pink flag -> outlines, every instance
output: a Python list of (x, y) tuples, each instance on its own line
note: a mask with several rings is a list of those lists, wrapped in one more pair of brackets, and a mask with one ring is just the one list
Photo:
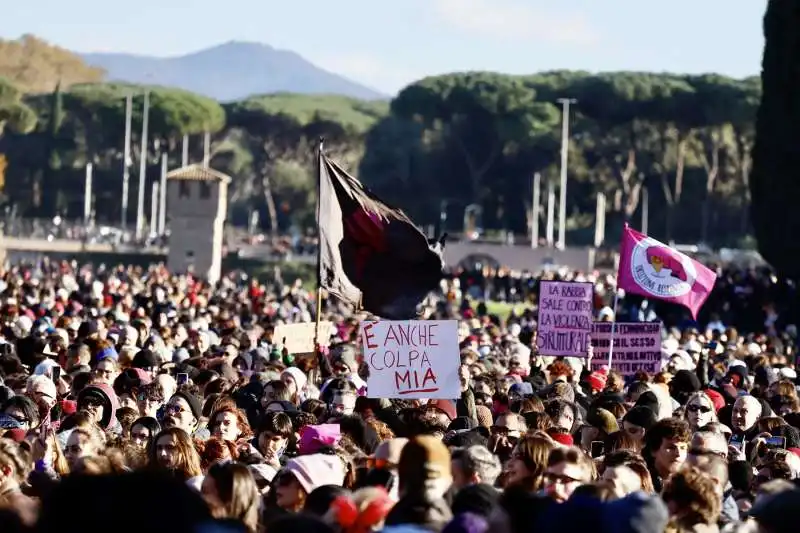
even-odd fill
[(687, 307), (696, 319), (698, 311), (710, 294), (717, 277), (713, 271), (683, 254), (649, 237), (631, 229), (626, 224), (623, 235), (618, 272), (618, 287), (630, 293), (671, 302)]

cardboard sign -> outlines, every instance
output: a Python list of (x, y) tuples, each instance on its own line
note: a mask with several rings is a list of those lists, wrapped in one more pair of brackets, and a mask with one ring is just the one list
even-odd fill
[(589, 283), (541, 281), (539, 295), (537, 346), (539, 355), (554, 356), (567, 356), (586, 357), (591, 340), (593, 299), (593, 285)]
[[(285, 345), (290, 354), (314, 353), (315, 339), (315, 322), (305, 323), (285, 324), (276, 326), (273, 337), (274, 342)], [(334, 331), (334, 326), (332, 322), (322, 321), (319, 327), (319, 342), (321, 346), (328, 346), (330, 342), (330, 338)]]
[(460, 385), (459, 374), (460, 360), (458, 338), (458, 322), (453, 320), (427, 321), (410, 320), (396, 321), (362, 322), (361, 335), (364, 357), (369, 367), (367, 394), (369, 398), (440, 399), (456, 399), (460, 397)]
[[(640, 371), (644, 371), (650, 374), (658, 373), (661, 369), (661, 344), (662, 340), (661, 329), (661, 323), (617, 323), (614, 327), (614, 346), (612, 356), (612, 369), (623, 375), (632, 375)], [(592, 370), (597, 370), (608, 363), (608, 355), (610, 344), (612, 328), (612, 322), (595, 322), (593, 326), (592, 335), (593, 357), (591, 363)]]

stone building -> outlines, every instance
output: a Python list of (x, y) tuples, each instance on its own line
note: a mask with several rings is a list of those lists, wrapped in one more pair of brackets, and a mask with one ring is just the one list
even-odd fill
[(213, 283), (220, 280), (223, 248), (224, 225), (227, 211), (227, 191), (231, 177), (201, 165), (191, 165), (173, 171), (167, 174), (167, 211), (170, 231), (168, 256), (167, 261), (170, 271), (180, 273), (190, 271), (194, 274)]

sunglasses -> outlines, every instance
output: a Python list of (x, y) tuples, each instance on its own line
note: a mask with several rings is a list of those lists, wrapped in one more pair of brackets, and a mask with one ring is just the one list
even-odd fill
[(705, 414), (709, 413), (712, 409), (710, 407), (698, 405), (697, 404), (693, 404), (688, 406), (687, 407), (687, 411), (692, 412), (699, 412)]

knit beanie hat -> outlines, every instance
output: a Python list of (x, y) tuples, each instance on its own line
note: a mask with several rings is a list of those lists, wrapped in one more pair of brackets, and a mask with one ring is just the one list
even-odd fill
[(627, 412), (622, 421), (644, 428), (646, 432), (657, 423), (657, 417), (654, 411), (647, 407), (641, 406), (636, 406)]
[(484, 405), (476, 405), (476, 412), (477, 418), (480, 426), (489, 429), (493, 424), (493, 417), (490, 409)]
[(334, 455), (320, 454), (312, 454), (294, 458), (289, 461), (286, 466), (286, 470), (292, 473), (304, 490), (309, 494), (318, 487), (325, 485), (337, 485), (341, 486), (344, 481), (345, 475), (344, 466), (338, 456)]
[(618, 422), (612, 413), (603, 408), (597, 408), (588, 410), (586, 421), (589, 425), (602, 431), (606, 436), (619, 430)]
[(202, 405), (201, 400), (197, 397), (187, 392), (183, 391), (178, 391), (171, 397), (176, 398), (174, 397), (180, 398), (186, 401), (189, 406), (193, 416), (199, 421), (202, 416)]
[(604, 390), (606, 386), (607, 380), (607, 376), (605, 373), (598, 371), (594, 371), (587, 377), (586, 381), (589, 386), (593, 392), (599, 392)]
[(442, 441), (434, 436), (422, 435), (412, 439), (403, 447), (398, 467), (398, 473), (401, 490), (416, 490), (423, 489), (428, 481), (443, 478), (448, 478), (452, 477), (451, 468), (451, 459), (449, 451)]

